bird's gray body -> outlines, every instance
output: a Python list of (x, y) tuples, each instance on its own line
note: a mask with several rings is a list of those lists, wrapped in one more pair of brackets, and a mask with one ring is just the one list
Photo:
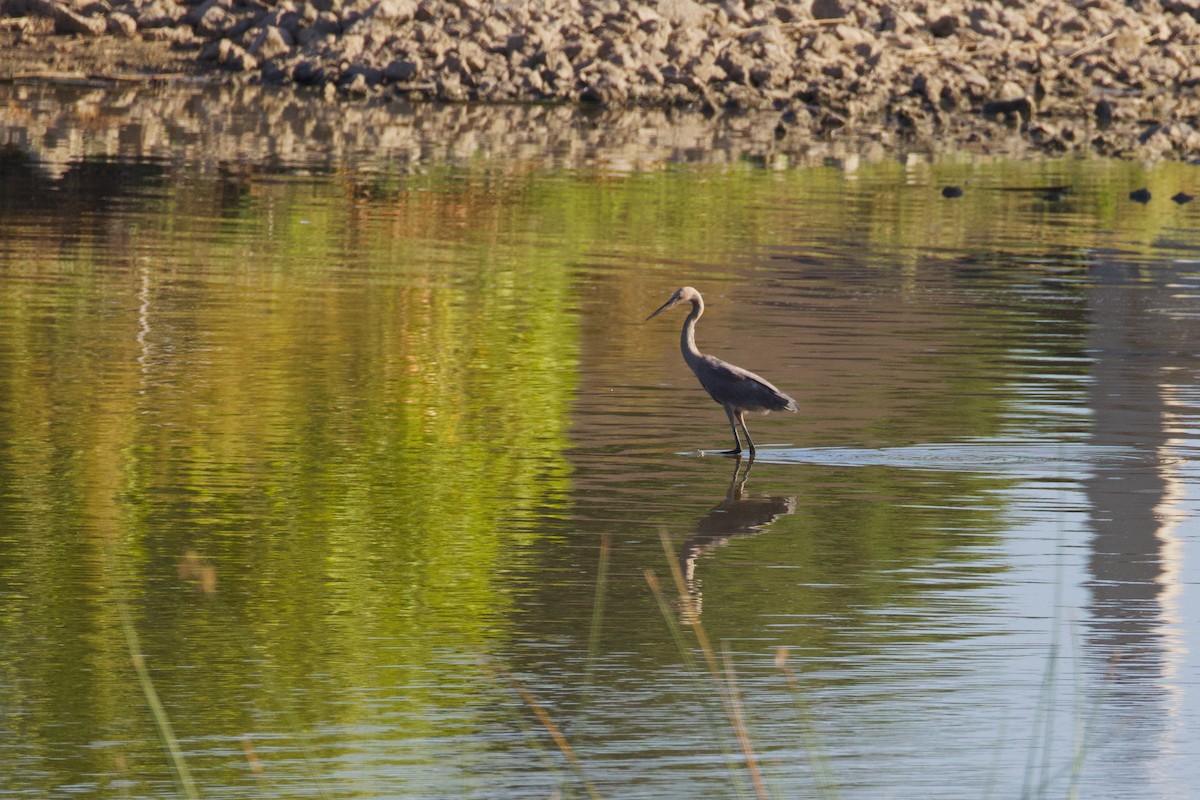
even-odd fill
[(734, 410), (744, 412), (797, 411), (796, 402), (768, 381), (754, 373), (710, 355), (702, 354), (695, 360), (689, 360), (685, 350), (685, 357), (703, 387), (717, 404), (733, 406)]
[(665, 304), (647, 318), (652, 318), (667, 309), (681, 302), (691, 302), (692, 309), (685, 321), (681, 334), (681, 350), (685, 361), (713, 400), (725, 408), (735, 439), (735, 447), (729, 454), (739, 454), (742, 448), (737, 425), (740, 424), (752, 455), (755, 449), (744, 420), (744, 412), (797, 411), (796, 402), (768, 381), (754, 373), (699, 351), (695, 343), (695, 326), (704, 309), (703, 297), (694, 288), (686, 286), (677, 291)]

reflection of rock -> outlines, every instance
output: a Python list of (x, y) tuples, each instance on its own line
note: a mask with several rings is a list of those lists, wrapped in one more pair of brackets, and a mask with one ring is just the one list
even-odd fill
[(87, 158), (139, 158), (177, 164), (186, 161), (213, 172), (231, 163), (264, 171), (352, 166), (400, 171), (431, 163), (478, 164), (481, 158), (503, 160), (511, 170), (596, 168), (618, 172), (658, 168), (665, 164), (729, 164), (747, 160), (768, 164), (819, 164), (848, 156), (846, 143), (806, 140), (780, 145), (775, 138), (775, 113), (767, 112), (713, 118), (649, 108), (607, 112), (567, 106), (529, 105), (484, 106), (322, 101), (310, 91), (254, 85), (93, 88), (0, 84), (0, 145), (21, 149), (53, 176), (59, 176), (69, 164)]
[(701, 611), (702, 595), (699, 579), (696, 574), (697, 562), (701, 556), (724, 545), (734, 538), (759, 534), (778, 517), (793, 513), (796, 505), (795, 497), (748, 497), (745, 492), (745, 484), (754, 459), (746, 460), (744, 472), (742, 459), (738, 457), (726, 497), (697, 523), (694, 533), (684, 542), (679, 555), (680, 566), (688, 593), (687, 606), (684, 610), (685, 621), (696, 618)]

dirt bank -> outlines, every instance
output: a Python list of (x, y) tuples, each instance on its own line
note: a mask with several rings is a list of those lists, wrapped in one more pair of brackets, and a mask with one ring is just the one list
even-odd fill
[(1052, 153), (1079, 151), (1142, 158), (1200, 158), (1200, 0), (1122, 3), (1109, 0), (1018, 3), (996, 1), (943, 3), (822, 0), (782, 2), (667, 0), (634, 4), (614, 0), (497, 2), (488, 0), (217, 0), (2, 0), (0, 77), (137, 79), (188, 76), (231, 82), (295, 83), (356, 96), (388, 92), (419, 100), (580, 103), (698, 108), (711, 115), (770, 110), (776, 138), (852, 136), (890, 142), (952, 139), (969, 146), (1017, 133), (1029, 148)]

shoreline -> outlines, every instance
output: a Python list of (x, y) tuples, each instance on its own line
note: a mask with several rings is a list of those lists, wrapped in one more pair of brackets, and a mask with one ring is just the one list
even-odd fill
[(1092, 0), (1081, 8), (1048, 1), (1012, 9), (1002, 2), (914, 3), (900, 10), (880, 0), (852, 4), (841, 0), (700, 3), (693, 0), (663, 0), (627, 6), (613, 0), (500, 2), (463, 0), (285, 0), (271, 7), (254, 0), (203, 0), (195, 5), (168, 0), (129, 0), (118, 5), (61, 0), (3, 0), (0, 15), (0, 80), (94, 81), (112, 84), (190, 80), (229, 85), (257, 83), (316, 87), (327, 99), (395, 97), (414, 102), (578, 104), (583, 107), (687, 109), (709, 116), (766, 115), (775, 139), (806, 138), (862, 140), (892, 148), (935, 142), (973, 148), (1018, 138), (1032, 155), (1090, 154), (1123, 158), (1196, 160), (1200, 155), (1200, 12), (1180, 2), (1138, 11), (1112, 0)]

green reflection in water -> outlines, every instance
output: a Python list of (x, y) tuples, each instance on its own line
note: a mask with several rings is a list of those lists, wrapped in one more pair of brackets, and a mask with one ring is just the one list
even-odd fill
[[(35, 244), (5, 267), (17, 286), (0, 308), (4, 379), (3, 604), (6, 726), (20, 754), (50, 768), (44, 788), (114, 773), (148, 779), (137, 793), (169, 785), (117, 622), (116, 601), (129, 602), (151, 671), (180, 737), (194, 744), (217, 736), (217, 752), (198, 758), (197, 780), (223, 782), (239, 769), (238, 737), (265, 730), (355, 725), (370, 717), (371, 692), (401, 696), (405, 735), (446, 734), (445, 714), (483, 704), (469, 682), (435, 679), (450, 663), (484, 656), (505, 639), (516, 584), (511, 577), (539, 535), (535, 519), (564, 503), (571, 473), (564, 457), (578, 346), (569, 275), (555, 250), (448, 232), (459, 209), (451, 200), (390, 208), (344, 200), (340, 182), (283, 181), (252, 185), (232, 199), (220, 183), (183, 181), (158, 187), (132, 210), (102, 215), (64, 248), (37, 216), (23, 219)], [(425, 180), (419, 191), (442, 199), (452, 175)], [(189, 585), (198, 574), (216, 575), (209, 594)]]

